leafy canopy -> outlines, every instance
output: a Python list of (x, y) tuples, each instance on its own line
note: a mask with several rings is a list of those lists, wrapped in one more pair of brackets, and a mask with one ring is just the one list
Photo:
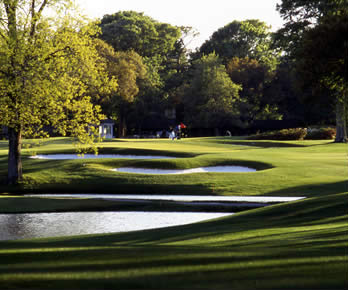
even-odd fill
[(229, 115), (232, 115), (236, 113), (235, 101), (239, 99), (240, 86), (232, 82), (227, 73), (225, 67), (217, 55), (213, 53), (204, 56), (200, 59), (195, 61), (193, 65), (193, 77), (191, 82), (187, 87), (184, 98), (185, 112), (185, 119), (194, 126), (199, 127), (211, 127), (218, 126), (219, 121)]
[(102, 30), (102, 39), (111, 45), (117, 51), (126, 51), (132, 49), (140, 55), (144, 57), (152, 57), (158, 55), (165, 56), (169, 51), (173, 49), (175, 42), (180, 38), (181, 34), (180, 28), (165, 23), (161, 23), (144, 14), (133, 11), (122, 11), (111, 15), (106, 15), (102, 18), (100, 26)]
[(293, 58), (296, 56), (296, 52), (302, 40), (303, 34), (308, 30), (316, 25), (320, 22), (321, 18), (330, 15), (336, 16), (335, 15), (339, 14), (341, 10), (347, 9), (348, 5), (348, 0), (282, 0), (280, 4), (277, 5), (277, 9), (285, 22), (285, 26), (275, 33), (275, 41), (277, 46), (282, 47), (287, 54)]
[[(24, 0), (20, 1), (12, 0), (2, 0), (0, 6), (0, 123), (16, 130), (32, 136), (43, 134), (43, 127), (47, 125), (52, 126), (62, 135), (70, 134), (79, 137), (82, 142), (91, 142), (93, 138), (86, 131), (86, 124), (97, 124), (101, 117), (100, 108), (91, 103), (91, 92), (98, 93), (105, 93), (116, 89), (116, 80), (108, 78), (105, 72), (106, 64), (97, 53), (93, 39), (98, 33), (98, 28), (84, 19), (74, 17), (71, 13), (71, 2), (67, 0)], [(43, 14), (47, 9), (51, 9), (49, 15), (55, 12), (51, 18)]]
[(250, 58), (255, 59), (272, 67), (274, 67), (276, 63), (277, 55), (275, 51), (271, 48), (272, 40), (271, 33), (269, 32), (269, 28), (265, 23), (258, 20), (247, 20), (245, 21), (234, 21), (214, 32), (210, 39), (203, 44), (200, 49), (200, 54), (208, 54), (214, 52), (226, 63), (234, 57), (243, 58), (247, 57)]
[(338, 15), (332, 15), (324, 17), (318, 25), (304, 34), (303, 42), (298, 52), (297, 71), (301, 74), (302, 86), (310, 84), (313, 87), (324, 87), (336, 93), (334, 95), (336, 99), (337, 96), (341, 98), (347, 97), (348, 83), (348, 41), (347, 37), (348, 33), (348, 10)]
[(282, 116), (278, 113), (278, 109), (276, 104), (278, 96), (274, 97), (268, 94), (266, 90), (274, 76), (274, 73), (270, 71), (268, 67), (254, 59), (244, 58), (239, 58), (235, 57), (229, 61), (226, 67), (227, 72), (234, 83), (241, 85), (242, 89), (240, 93), (241, 102), (240, 103), (241, 118), (251, 121), (251, 120), (278, 119)]

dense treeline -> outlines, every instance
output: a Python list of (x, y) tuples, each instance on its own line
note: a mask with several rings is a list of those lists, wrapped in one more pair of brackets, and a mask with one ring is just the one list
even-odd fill
[[(137, 53), (142, 59), (145, 73), (135, 81), (139, 92), (125, 102), (122, 95), (103, 106), (104, 112), (117, 121), (119, 125), (118, 135), (122, 136), (168, 128), (180, 122), (187, 124), (193, 135), (198, 129), (202, 134), (222, 133), (228, 130), (238, 134), (244, 134), (259, 130), (266, 130), (275, 127), (288, 127), (318, 125), (334, 125), (336, 121), (341, 128), (337, 142), (346, 140), (344, 107), (346, 95), (346, 72), (343, 68), (347, 63), (345, 35), (347, 30), (345, 18), (347, 7), (343, 1), (318, 1), (283, 1), (277, 8), (286, 23), (283, 28), (273, 34), (267, 24), (257, 20), (234, 21), (219, 29), (195, 51), (188, 51), (184, 39), (194, 36), (195, 31), (190, 27), (175, 27), (165, 23), (161, 23), (141, 13), (126, 11), (104, 16), (101, 20), (102, 33), (100, 37), (116, 51)], [(329, 76), (327, 72), (336, 70), (341, 67), (335, 76)], [(119, 83), (130, 82), (135, 78), (126, 78)], [(325, 70), (333, 60), (336, 64)], [(330, 40), (324, 35), (331, 35)], [(310, 68), (317, 68), (315, 72)]]

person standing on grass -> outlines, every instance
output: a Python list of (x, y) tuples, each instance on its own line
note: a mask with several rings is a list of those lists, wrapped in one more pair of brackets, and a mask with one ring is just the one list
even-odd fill
[(173, 128), (171, 126), (169, 132), (170, 132), (169, 135), (169, 139), (174, 140), (175, 138), (175, 133)]

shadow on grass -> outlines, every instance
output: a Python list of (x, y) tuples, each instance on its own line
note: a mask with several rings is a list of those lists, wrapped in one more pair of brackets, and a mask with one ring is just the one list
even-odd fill
[[(221, 219), (178, 227), (116, 234), (80, 236), (61, 238), (0, 242), (0, 258), (1, 262), (0, 277), (13, 277), (4, 281), (1, 288), (63, 289), (86, 289), (111, 288), (134, 289), (138, 288), (155, 289), (181, 288), (190, 289), (196, 288), (253, 289), (345, 289), (347, 264), (346, 254), (347, 232), (347, 192), (293, 202), (250, 211)], [(330, 219), (335, 223), (330, 226)]]
[[(235, 251), (230, 248), (192, 247), (140, 246), (134, 247), (114, 247), (98, 250), (89, 250), (73, 249), (66, 251), (59, 249), (55, 252), (43, 252), (39, 255), (30, 253), (1, 255), (2, 260), (10, 262), (8, 268), (4, 270), (3, 275), (18, 273), (25, 275), (14, 280), (9, 279), (2, 284), (17, 289), (25, 288), (44, 289), (102, 289), (136, 289), (140, 288), (151, 289), (192, 289), (196, 288), (205, 289), (268, 289), (279, 287), (275, 289), (298, 289), (308, 289), (308, 281), (312, 285), (325, 285), (314, 289), (328, 289), (326, 278), (342, 273), (342, 262), (339, 255), (333, 255), (330, 261), (322, 261), (312, 262), (313, 257), (320, 257), (320, 252), (309, 252), (305, 255), (291, 251), (273, 253), (265, 248), (258, 248)], [(342, 285), (342, 278), (333, 283), (338, 287)], [(324, 277), (320, 276), (326, 269), (332, 269)], [(29, 268), (22, 264), (27, 260), (31, 261)], [(41, 277), (31, 280), (31, 276)], [(292, 271), (288, 271), (291, 266)]]
[[(289, 141), (283, 140), (285, 141), (273, 140), (251, 140), (253, 139), (243, 141), (235, 140), (229, 140), (228, 138), (224, 138), (222, 139), (214, 139), (214, 141), (210, 141), (213, 143), (229, 145), (236, 145), (252, 147), (271, 148), (302, 148), (306, 147), (325, 146), (333, 144), (337, 144), (332, 140), (327, 140), (327, 142), (318, 144), (300, 144), (292, 143), (296, 141)], [(311, 142), (316, 140), (304, 140), (302, 141), (307, 141)]]
[(343, 181), (332, 183), (313, 184), (291, 187), (283, 189), (265, 193), (264, 195), (269, 196), (309, 196), (307, 195), (314, 196), (312, 195), (318, 196), (329, 195), (348, 191), (348, 179), (347, 181)]
[(215, 140), (214, 143), (229, 145), (246, 146), (250, 147), (275, 148), (284, 148), (303, 147), (307, 147), (306, 145), (298, 144), (287, 143), (283, 141), (284, 142), (270, 141), (256, 141), (252, 140), (248, 141), (244, 141), (226, 140)]

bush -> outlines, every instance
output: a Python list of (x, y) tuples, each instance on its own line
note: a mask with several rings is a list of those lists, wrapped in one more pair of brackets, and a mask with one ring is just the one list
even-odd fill
[(267, 132), (251, 136), (247, 139), (254, 140), (302, 140), (306, 137), (307, 133), (307, 129), (303, 128), (294, 128), (290, 129), (284, 129), (277, 131)]
[(337, 129), (328, 127), (329, 128), (308, 128), (307, 133), (306, 139), (313, 140), (331, 140), (335, 138), (336, 134), (336, 130)]

